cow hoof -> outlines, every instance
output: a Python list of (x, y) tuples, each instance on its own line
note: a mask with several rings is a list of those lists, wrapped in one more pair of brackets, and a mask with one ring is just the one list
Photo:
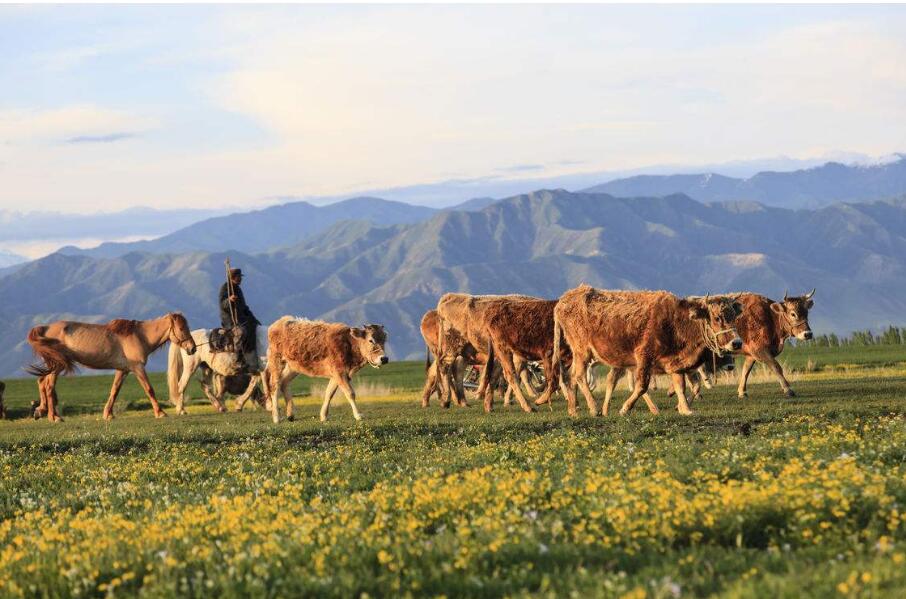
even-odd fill
[(796, 397), (796, 393), (791, 389), (787, 389), (783, 395), (787, 398), (792, 398)]
[(112, 413), (110, 414), (105, 414), (103, 415), (103, 419), (108, 422), (113, 420), (114, 418), (113, 414)]
[(363, 420), (363, 416), (360, 414), (358, 414), (353, 416), (357, 422), (359, 422)]
[(622, 408), (621, 408), (619, 412), (619, 415), (622, 416), (626, 416), (628, 413), (628, 409)]
[(325, 423), (328, 421), (328, 417), (325, 415), (321, 415), (320, 418), (320, 422)]
[(167, 417), (167, 413), (162, 410), (156, 413), (155, 414), (155, 418), (158, 419), (162, 418)]
[(294, 415), (288, 415), (286, 418), (287, 421), (292, 422), (295, 420)]

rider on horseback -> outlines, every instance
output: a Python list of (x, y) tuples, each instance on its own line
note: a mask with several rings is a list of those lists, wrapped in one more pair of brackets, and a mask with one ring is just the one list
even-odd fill
[[(242, 349), (247, 365), (257, 364), (257, 348), (256, 329), (260, 322), (251, 311), (246, 302), (240, 286), (243, 278), (241, 269), (234, 268), (229, 270), (230, 280), (222, 285), (219, 294), (219, 299), (221, 323), (224, 328), (240, 327), (244, 331)], [(257, 366), (252, 368), (257, 371)]]

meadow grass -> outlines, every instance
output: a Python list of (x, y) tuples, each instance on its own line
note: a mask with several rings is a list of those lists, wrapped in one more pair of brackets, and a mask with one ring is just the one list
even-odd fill
[[(320, 400), (306, 395), (312, 382), (299, 380), (296, 421), (273, 426), (264, 410), (217, 414), (204, 402), (194, 401), (187, 416), (155, 420), (135, 381), (125, 386), (122, 407), (111, 424), (99, 418), (111, 377), (74, 377), (60, 383), (66, 422), (55, 425), (26, 418), (35, 382), (10, 380), (7, 400), (15, 420), (0, 423), (0, 595), (5, 596), (386, 596), (556, 596), (657, 597), (700, 596), (755, 597), (902, 596), (906, 581), (906, 380), (886, 356), (862, 362), (862, 370), (798, 374), (796, 399), (782, 399), (775, 381), (751, 385), (749, 400), (736, 400), (734, 388), (716, 387), (693, 405), (694, 417), (679, 417), (662, 390), (654, 397), (664, 411), (656, 418), (639, 406), (628, 417), (568, 418), (562, 400), (532, 415), (499, 406), (488, 416), (478, 407), (424, 410), (417, 405), (423, 364), (400, 363), (361, 373), (360, 386), (381, 391), (359, 401), (366, 420), (356, 424), (344, 399), (335, 399), (329, 424), (316, 421)], [(856, 362), (848, 352), (824, 365)], [(162, 379), (152, 379), (165, 398)]]

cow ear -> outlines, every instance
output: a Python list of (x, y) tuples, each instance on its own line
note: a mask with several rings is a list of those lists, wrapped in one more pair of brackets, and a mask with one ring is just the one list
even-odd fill
[(355, 338), (362, 339), (366, 338), (366, 334), (365, 330), (358, 328), (351, 328), (350, 331), (351, 336)]
[(774, 302), (770, 304), (770, 306), (771, 310), (775, 312), (775, 313), (782, 314), (786, 311), (784, 305), (778, 302)]
[(691, 301), (683, 298), (680, 303), (681, 308), (687, 309), (689, 314), (689, 318), (694, 320), (697, 319), (707, 319), (709, 316), (708, 308), (699, 301)]
[(741, 303), (737, 301), (738, 302), (733, 302), (733, 309), (737, 317), (741, 315), (742, 313), (743, 308)]
[(815, 302), (811, 299), (808, 299), (806, 303), (806, 307), (807, 309), (811, 309), (813, 307), (814, 303)]

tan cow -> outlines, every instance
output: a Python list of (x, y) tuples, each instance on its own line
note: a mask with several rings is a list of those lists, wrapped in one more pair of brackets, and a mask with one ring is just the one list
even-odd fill
[[(482, 349), (490, 347), (490, 338), (485, 326), (484, 312), (491, 306), (505, 302), (525, 300), (538, 301), (538, 298), (522, 295), (473, 295), (458, 293), (447, 293), (441, 297), (438, 303), (437, 310), (441, 323), (441, 332), (447, 327), (451, 327), (459, 332), (473, 347)], [(490, 407), (494, 386), (482, 384), (485, 394), (485, 407), (487, 411)], [(527, 412), (534, 411), (534, 407), (529, 404), (521, 392), (515, 395), (523, 410)], [(438, 345), (443, 355), (443, 337), (440, 333)], [(517, 392), (516, 386), (510, 385), (513, 390)]]
[(309, 376), (329, 379), (320, 413), (321, 422), (327, 421), (330, 403), (338, 388), (342, 390), (348, 401), (356, 421), (362, 418), (355, 402), (355, 392), (351, 385), (351, 376), (366, 365), (377, 368), (389, 362), (384, 349), (387, 337), (383, 325), (370, 324), (360, 328), (354, 328), (344, 324), (309, 320), (285, 315), (268, 328), (269, 352), (265, 379), (274, 423), (279, 422), (278, 395), (282, 394), (286, 404), (286, 419), (293, 420), (293, 404), (289, 389), (290, 382), (301, 373)]
[[(593, 360), (620, 369), (635, 368), (635, 383), (633, 391), (620, 410), (623, 415), (631, 409), (639, 397), (644, 397), (651, 412), (656, 414), (659, 410), (647, 396), (651, 375), (661, 373), (671, 374), (678, 399), (678, 411), (683, 414), (692, 414), (685, 396), (685, 374), (700, 366), (708, 348), (718, 353), (740, 349), (743, 343), (732, 326), (740, 308), (739, 304), (726, 297), (695, 299), (682, 299), (664, 291), (606, 291), (582, 285), (562, 295), (554, 310), (555, 326), (555, 353), (559, 353), (562, 336), (573, 351), (573, 361), (566, 390), (569, 414), (576, 415), (576, 398), (571, 381), (575, 381), (582, 391), (591, 414), (597, 415), (597, 406), (586, 381), (586, 368)], [(608, 413), (610, 397), (607, 393), (602, 414)]]
[(743, 342), (741, 353), (746, 356), (740, 375), (737, 395), (741, 398), (747, 397), (746, 387), (749, 374), (756, 361), (760, 361), (768, 365), (779, 380), (785, 397), (794, 397), (795, 393), (786, 379), (782, 368), (775, 358), (783, 351), (786, 339), (793, 337), (802, 341), (812, 339), (812, 333), (808, 320), (810, 309), (814, 306), (813, 298), (815, 289), (803, 296), (789, 297), (785, 292), (783, 302), (775, 302), (764, 296), (752, 293), (741, 293), (738, 299), (742, 305), (742, 313), (734, 324)]

